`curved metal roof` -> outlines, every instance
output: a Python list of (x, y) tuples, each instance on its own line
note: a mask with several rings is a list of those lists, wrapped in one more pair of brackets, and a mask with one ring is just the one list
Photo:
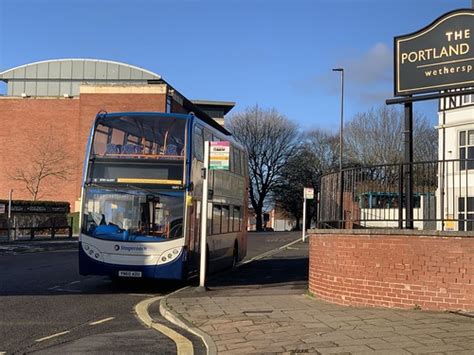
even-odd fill
[(135, 66), (124, 63), (113, 61), (93, 59), (59, 59), (42, 61), (31, 63), (6, 70), (0, 73), (0, 79), (8, 84), (8, 95), (13, 96), (20, 96), (23, 94), (30, 96), (62, 96), (65, 94), (75, 96), (79, 94), (79, 85), (84, 82), (99, 83), (147, 83), (148, 80), (162, 80), (161, 76), (148, 70)]

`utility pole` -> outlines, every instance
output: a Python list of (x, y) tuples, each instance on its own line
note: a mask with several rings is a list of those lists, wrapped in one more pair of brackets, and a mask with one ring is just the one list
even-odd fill
[(344, 106), (344, 68), (334, 68), (333, 71), (340, 73), (341, 83), (341, 91), (340, 114), (340, 118), (339, 149), (339, 211), (338, 209), (339, 228), (343, 230), (344, 222), (343, 195), (344, 184), (343, 179), (343, 170), (342, 172), (343, 164), (343, 142), (344, 144), (343, 135), (343, 126), (344, 122), (343, 118)]

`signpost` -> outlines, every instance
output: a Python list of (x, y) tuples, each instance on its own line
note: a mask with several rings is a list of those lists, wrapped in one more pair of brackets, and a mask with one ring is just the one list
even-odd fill
[[(462, 9), (446, 13), (424, 28), (413, 33), (395, 37), (394, 42), (394, 94), (400, 98), (386, 100), (386, 105), (397, 104), (404, 104), (405, 117), (404, 124), (404, 163), (403, 170), (406, 201), (405, 228), (412, 229), (414, 224), (413, 211), (414, 204), (413, 197), (413, 102), (474, 93), (474, 89), (467, 89), (474, 86), (474, 9)], [(437, 92), (433, 94), (417, 95), (416, 94)], [(402, 212), (398, 217), (402, 222)], [(440, 91), (452, 90), (448, 92), (440, 92)]]
[(302, 224), (303, 222), (302, 229), (302, 240), (304, 243), (306, 236), (305, 237), (306, 232), (306, 200), (309, 199), (314, 199), (314, 189), (312, 188), (304, 188), (303, 195), (304, 199), (303, 206), (303, 219)]
[(229, 170), (230, 150), (230, 142), (226, 141), (210, 142), (205, 140), (204, 145), (204, 166), (202, 170), (203, 182), (202, 208), (201, 219), (201, 232), (200, 255), (200, 282), (199, 287), (205, 291), (206, 260), (207, 236), (208, 204), (208, 186), (209, 170)]

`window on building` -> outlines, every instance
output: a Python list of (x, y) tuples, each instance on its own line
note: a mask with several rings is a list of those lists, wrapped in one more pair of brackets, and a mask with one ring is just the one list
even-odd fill
[(458, 223), (459, 231), (474, 231), (474, 197), (467, 197), (467, 199), (464, 197), (460, 197), (458, 200)]
[(474, 130), (470, 130), (466, 131), (459, 131), (459, 152), (460, 166), (460, 170), (474, 169)]

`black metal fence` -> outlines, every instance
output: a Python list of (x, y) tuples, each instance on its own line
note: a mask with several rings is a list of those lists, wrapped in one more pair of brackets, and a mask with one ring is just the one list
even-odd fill
[(319, 228), (411, 228), (427, 230), (439, 230), (470, 231), (474, 230), (474, 160), (452, 160), (393, 164), (352, 168), (324, 175), (321, 179), (320, 202), (318, 222)]

